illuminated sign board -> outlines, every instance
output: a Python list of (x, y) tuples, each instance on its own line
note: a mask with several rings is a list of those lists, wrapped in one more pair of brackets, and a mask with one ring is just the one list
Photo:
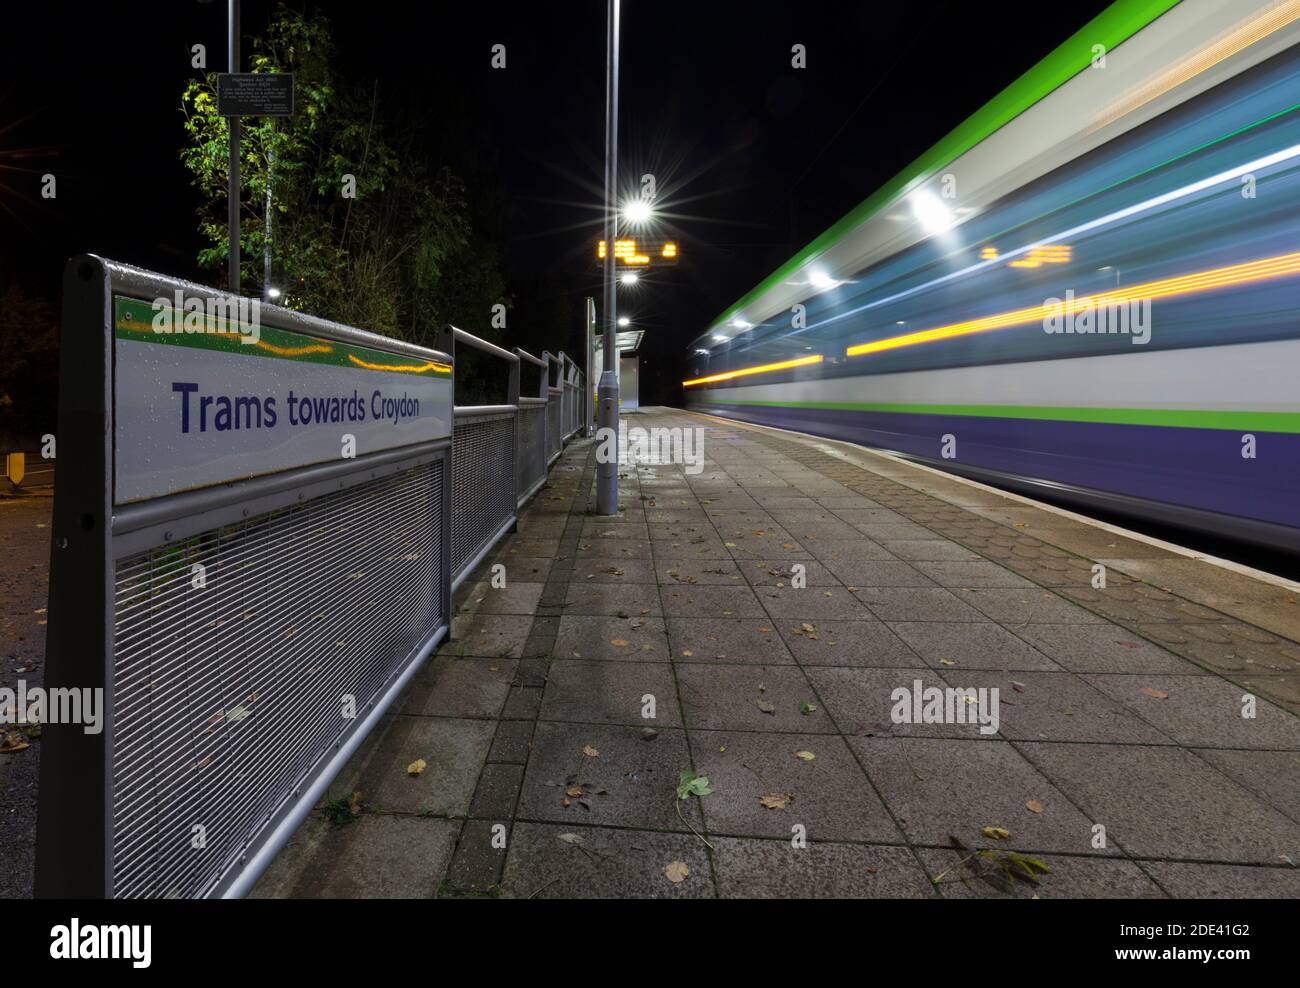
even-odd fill
[[(676, 265), (680, 252), (680, 248), (677, 242), (669, 240), (639, 240), (633, 237), (615, 239), (614, 244), (614, 256), (616, 265), (620, 264), (632, 267), (643, 267)], [(596, 258), (599, 263), (603, 263), (606, 257), (607, 249), (606, 240), (598, 241)]]

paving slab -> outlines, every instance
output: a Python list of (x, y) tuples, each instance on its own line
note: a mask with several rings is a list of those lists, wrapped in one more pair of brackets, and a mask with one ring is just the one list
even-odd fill
[(1095, 687), (1089, 679), (1066, 672), (1043, 672), (1019, 671), (1014, 673), (953, 669), (944, 669), (944, 680), (951, 685), (967, 689), (999, 690), (999, 735), (1012, 740), (1036, 740), (1141, 744), (1175, 744), (1174, 740), (1134, 712)]
[[(491, 721), (397, 716), (375, 745), (361, 749), (329, 787), (329, 796), (334, 799), (345, 799), (359, 791), (366, 806), (377, 811), (444, 816), (463, 816), (468, 810), (473, 791), (492, 742), (494, 728)], [(410, 774), (408, 767), (422, 759), (427, 765), (419, 774)]]
[(1221, 862), (1278, 863), (1284, 855), (1300, 855), (1300, 826), (1190, 752), (1172, 747), (1056, 744), (1030, 741), (1016, 746), (1097, 822), (1105, 826), (1109, 842), (1138, 857), (1196, 859)]
[[(559, 720), (660, 727), (681, 725), (671, 665), (666, 662), (619, 662), (559, 659), (550, 664), (546, 686), (539, 715), (544, 720)], [(653, 697), (655, 717), (645, 718), (642, 712), (647, 709), (646, 697)]]
[(1177, 862), (1144, 862), (1142, 866), (1172, 897), (1198, 899), (1202, 898), (1251, 899), (1263, 898), (1300, 899), (1300, 869), (1289, 866), (1275, 867), (1250, 867), (1235, 865), (1212, 865)]
[(796, 664), (779, 633), (775, 622), (764, 616), (719, 618), (672, 617), (668, 619), (668, 633), (673, 661), (680, 663), (706, 663), (711, 662), (773, 664)]
[(685, 732), (662, 728), (652, 737), (642, 729), (613, 726), (540, 722), (537, 727), (519, 799), (518, 818), (553, 821), (575, 826), (614, 826), (678, 831), (701, 826), (698, 801), (693, 798), (678, 805), (677, 789), (682, 771), (690, 771), (691, 763)]
[(1016, 628), (1016, 635), (1067, 670), (1078, 673), (1183, 674), (1201, 674), (1206, 671), (1122, 627), (1111, 624), (1047, 624), (1030, 625)]
[[(1022, 851), (1055, 851), (1109, 856), (1119, 854), (1113, 843), (1106, 849), (1091, 848), (1091, 824), (1066, 795), (1007, 742), (999, 740), (864, 737), (849, 740), (867, 774), (910, 839), (915, 843), (947, 847), (954, 836), (966, 847)], [(985, 835), (985, 827), (1005, 829), (1010, 835), (1003, 840)], [(1042, 812), (1033, 812), (1027, 807), (1030, 800), (1042, 805)], [(1062, 746), (1091, 749), (1096, 746)]]
[(804, 672), (795, 665), (734, 665), (716, 664), (677, 664), (676, 673), (682, 699), (683, 716), (689, 729), (778, 731), (797, 733), (836, 733), (835, 727), (828, 718)]
[(484, 718), (496, 718), (500, 713), (516, 674), (518, 659), (502, 659), (458, 658), (450, 655), (439, 655), (432, 658), (416, 676), (394, 706), (394, 713), (425, 716)]
[(898, 844), (904, 841), (844, 740), (836, 736), (737, 732), (691, 731), (690, 742), (696, 773), (709, 779), (714, 792), (700, 800), (708, 832), (734, 836), (801, 837), (816, 841), (859, 840)]
[(300, 830), (295, 843), (285, 849), (256, 885), (250, 897), (347, 899), (400, 898), (433, 898), (449, 863), (461, 824), (457, 821), (365, 813), (345, 824), (330, 824), (318, 820)]
[(1283, 748), (1300, 751), (1300, 718), (1217, 677), (1156, 675), (1084, 675), (1084, 679), (1184, 745), (1244, 748)]
[(565, 615), (560, 620), (553, 653), (557, 658), (596, 659), (622, 661), (666, 661), (668, 656), (668, 639), (663, 618), (655, 616), (642, 616), (638, 613), (628, 617)]
[(993, 849), (986, 853), (939, 849), (919, 849), (918, 854), (942, 897), (954, 899), (1153, 899), (1166, 898), (1166, 892), (1133, 862), (1058, 854), (1037, 854), (1031, 856), (1049, 869), (1046, 873), (1036, 871), (1037, 882), (1009, 877), (1017, 866)]
[(883, 622), (873, 618), (866, 620), (820, 620), (812, 622), (773, 621), (798, 663), (807, 666), (852, 666), (892, 668), (912, 668), (923, 665), (916, 652)]
[(1016, 634), (991, 621), (973, 622), (891, 622), (887, 626), (932, 667), (946, 667), (949, 662), (957, 668), (1016, 670), (1060, 670), (1059, 666)]
[[(556, 825), (519, 823), (511, 834), (511, 846), (501, 885), (502, 898), (543, 899), (622, 898), (679, 899), (715, 897), (707, 849), (696, 836), (588, 827), (567, 829)], [(676, 861), (686, 865), (686, 876), (674, 884), (666, 874), (666, 869)]]
[(795, 848), (790, 841), (723, 838), (714, 839), (714, 859), (720, 896), (727, 898), (796, 899), (907, 899), (932, 897), (931, 883), (911, 851), (903, 847), (814, 842)]

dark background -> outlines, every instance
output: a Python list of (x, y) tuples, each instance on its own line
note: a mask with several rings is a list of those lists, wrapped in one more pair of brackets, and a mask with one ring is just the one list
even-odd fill
[[(1106, 6), (1081, 0), (1030, 6), (945, 2), (885, 5), (823, 2), (709, 2), (666, 4), (624, 0), (619, 168), (625, 195), (635, 194), (642, 173), (656, 174), (662, 218), (654, 233), (680, 239), (682, 261), (621, 292), (621, 310), (643, 329), (642, 402), (678, 402), (679, 350), (717, 314)], [(306, 4), (331, 19), (341, 72), (358, 86), (378, 81), (381, 99), (419, 122), (421, 153), (455, 168), (469, 184), (478, 236), (498, 246), (513, 302), (510, 343), (579, 354), (583, 296), (601, 294), (595, 256), (603, 184), (605, 9), (604, 2), (446, 4), (373, 1)], [(48, 3), (4, 10), (0, 33), (0, 292), (15, 280), (24, 291), (56, 299), (66, 257), (87, 250), (184, 277), (197, 277), (196, 195), (178, 158), (182, 138), (179, 98), (195, 43), (207, 44), (209, 68), (225, 69), (225, 3), (175, 0), (167, 3)], [(245, 36), (263, 29), (272, 3), (245, 0), (242, 17)], [(40, 199), (40, 174), (57, 175), (58, 199)], [(507, 69), (490, 69), (490, 48), (507, 45)], [(808, 68), (789, 65), (794, 43), (807, 46)]]

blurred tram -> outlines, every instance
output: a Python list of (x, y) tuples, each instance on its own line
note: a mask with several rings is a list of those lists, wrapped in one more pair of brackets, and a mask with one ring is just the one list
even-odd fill
[(685, 400), (691, 409), (868, 445), (1023, 492), (1300, 553), (1300, 0), (1138, 0), (1114, 4), (889, 183), (726, 311), (686, 352)]

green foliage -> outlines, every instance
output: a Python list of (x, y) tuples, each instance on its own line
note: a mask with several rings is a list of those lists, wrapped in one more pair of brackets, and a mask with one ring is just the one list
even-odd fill
[[(253, 39), (250, 71), (295, 73), (295, 115), (284, 118), (243, 118), (241, 130), (241, 282), (260, 286), (267, 243), (267, 199), (270, 192), (272, 283), (285, 293), (278, 303), (366, 329), (432, 346), (446, 323), (458, 322), (480, 335), (490, 335), (487, 319), (491, 304), (508, 300), (495, 251), (473, 239), (465, 186), (449, 167), (425, 160), (415, 146), (415, 131), (390, 117), (381, 102), (378, 82), (360, 88), (339, 77), (334, 67), (334, 49), (328, 20), (279, 5), (262, 36)], [(229, 128), (226, 119), (216, 115), (215, 72), (187, 84), (181, 99), (186, 139), (180, 156), (200, 196), (199, 223), (208, 244), (197, 259), (216, 274), (227, 266), (229, 254), (226, 226)], [(355, 198), (344, 197), (345, 175), (355, 177)]]
[(697, 776), (691, 771), (687, 770), (680, 773), (677, 794), (678, 800), (684, 800), (693, 795), (700, 797), (710, 794), (715, 791), (711, 788), (708, 777)]

